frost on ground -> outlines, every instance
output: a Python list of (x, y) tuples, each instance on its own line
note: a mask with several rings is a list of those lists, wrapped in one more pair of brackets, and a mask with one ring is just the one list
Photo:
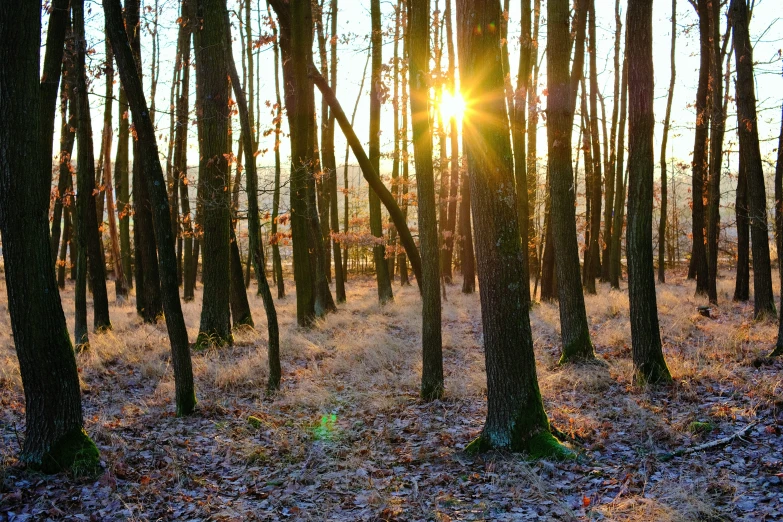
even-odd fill
[[(282, 391), (274, 397), (266, 397), (266, 336), (262, 301), (251, 292), (249, 297), (258, 329), (237, 331), (235, 346), (193, 354), (199, 404), (196, 415), (182, 419), (173, 417), (173, 382), (165, 325), (142, 325), (132, 303), (112, 305), (113, 332), (91, 335), (91, 349), (77, 355), (82, 385), (86, 427), (101, 450), (105, 471), (98, 479), (42, 475), (21, 469), (16, 460), (24, 433), (24, 401), (5, 302), (0, 310), (0, 520), (773, 520), (783, 517), (781, 433), (783, 426), (783, 362), (763, 360), (775, 341), (777, 324), (751, 322), (752, 304), (732, 304), (733, 273), (719, 281), (719, 305), (708, 319), (698, 314), (693, 284), (673, 272), (669, 284), (658, 286), (658, 304), (666, 358), (676, 382), (670, 387), (641, 389), (632, 385), (627, 294), (600, 287), (598, 296), (585, 297), (599, 363), (558, 368), (559, 332), (557, 304), (534, 305), (531, 315), (541, 391), (552, 423), (582, 457), (570, 462), (527, 461), (523, 455), (492, 453), (472, 458), (461, 451), (481, 431), (486, 405), (479, 298), (461, 294), (459, 285), (449, 287), (443, 315), (446, 398), (426, 405), (417, 399), (420, 367), (420, 301), (415, 287), (395, 288), (395, 303), (380, 308), (372, 279), (351, 277), (347, 304), (308, 331), (295, 326), (295, 296), (276, 301), (281, 324)], [(662, 460), (660, 456), (731, 435), (755, 421), (757, 425), (725, 447)], [(196, 338), (200, 306), (200, 296), (183, 306), (191, 340)], [(73, 286), (62, 294), (70, 328), (73, 323)]]

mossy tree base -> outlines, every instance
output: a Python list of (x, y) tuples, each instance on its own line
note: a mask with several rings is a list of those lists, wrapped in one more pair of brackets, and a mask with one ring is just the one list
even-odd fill
[(564, 445), (549, 431), (541, 431), (524, 441), (516, 441), (508, 447), (498, 447), (491, 442), (489, 438), (483, 434), (474, 440), (466, 446), (465, 452), (473, 455), (490, 451), (503, 449), (515, 452), (527, 453), (533, 459), (552, 458), (558, 460), (564, 460), (576, 458), (576, 454)]
[(564, 345), (561, 357), (558, 363), (561, 365), (574, 362), (590, 361), (595, 359), (595, 352), (590, 338), (589, 331), (585, 330), (580, 336)]
[(72, 431), (61, 438), (41, 459), (40, 463), (32, 465), (45, 473), (57, 473), (63, 471), (69, 471), (78, 476), (94, 476), (100, 473), (100, 454), (95, 444), (83, 429)]

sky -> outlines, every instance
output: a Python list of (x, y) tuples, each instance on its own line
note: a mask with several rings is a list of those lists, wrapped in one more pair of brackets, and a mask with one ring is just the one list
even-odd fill
[[(783, 11), (778, 0), (756, 0), (750, 31), (753, 42), (762, 155), (767, 161), (774, 161), (783, 100), (783, 61), (779, 52), (783, 44)], [(699, 68), (697, 18), (693, 6), (686, 0), (677, 0), (677, 38), (676, 61), (677, 75), (672, 113), (672, 127), (669, 138), (669, 156), (690, 163), (695, 113), (692, 107), (695, 97)], [(368, 0), (340, 0), (338, 12), (338, 98), (349, 116), (358, 95), (369, 44), (370, 17)], [(161, 65), (156, 98), (156, 123), (161, 154), (165, 157), (170, 126), (169, 106), (176, 45), (178, 0), (158, 0)], [(659, 0), (653, 4), (656, 138), (655, 150), (658, 155), (669, 82), (671, 22), (671, 2)], [(596, 0), (599, 86), (606, 99), (608, 116), (610, 118), (614, 75), (614, 0)], [(256, 117), (262, 131), (272, 127), (272, 111), (264, 102), (274, 102), (274, 64), (271, 44), (255, 49), (259, 59), (261, 113)], [(88, 67), (100, 68), (104, 58), (103, 12), (99, 1), (88, 0), (86, 4), (88, 22), (87, 43), (96, 50), (89, 57)], [(156, 1), (142, 0), (142, 45), (144, 84), (149, 98), (152, 47), (151, 31)], [(103, 108), (104, 77), (92, 80), (90, 96), (96, 149), (99, 142)], [(515, 72), (519, 49), (520, 4), (512, 1), (509, 13), (509, 45), (511, 68)], [(389, 63), (393, 53), (394, 2), (386, 0), (382, 4), (384, 31), (383, 63)], [(356, 133), (368, 143), (369, 78), (361, 94), (355, 125)], [(383, 104), (381, 141), (382, 151), (389, 152), (392, 147), (392, 104)], [(258, 164), (262, 169), (274, 164), (272, 134), (260, 141)], [(736, 150), (735, 105), (730, 101), (725, 146), (726, 150)], [(188, 157), (193, 165), (199, 160), (192, 114)], [(546, 86), (546, 59), (542, 63), (538, 89), (541, 110), (546, 109), (546, 98), (542, 93)], [(237, 19), (232, 16), (235, 58), (241, 75), (239, 33)], [(338, 164), (343, 164), (346, 141), (338, 130), (335, 141)], [(543, 0), (539, 49), (546, 47), (546, 0)], [(538, 133), (540, 155), (545, 153), (546, 129), (542, 120)], [(284, 166), (290, 150), (287, 137), (280, 143)], [(260, 7), (262, 15), (266, 15), (266, 3), (252, 0), (254, 13)], [(431, 0), (432, 9), (445, 7), (445, 0)], [(387, 162), (381, 166), (382, 175), (388, 175), (391, 165)], [(238, 0), (228, 0), (229, 10), (238, 9)], [(118, 117), (115, 103), (114, 132), (116, 137)], [(621, 17), (624, 22), (625, 0), (621, 0)], [(253, 29), (254, 38), (258, 37), (259, 29), (257, 25)], [(316, 90), (316, 104), (320, 108), (320, 100)], [(236, 120), (232, 126), (238, 130), (240, 124)], [(737, 154), (731, 154), (733, 165)], [(348, 163), (355, 163), (352, 154)], [(284, 131), (287, 123), (283, 117)]]

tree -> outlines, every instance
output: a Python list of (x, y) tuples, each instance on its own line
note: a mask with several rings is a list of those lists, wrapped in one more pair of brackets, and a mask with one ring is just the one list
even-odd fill
[(660, 217), (658, 232), (658, 283), (665, 283), (665, 260), (664, 260), (666, 236), (666, 227), (668, 203), (667, 198), (668, 194), (667, 167), (666, 150), (671, 120), (671, 113), (673, 98), (676, 76), (675, 53), (677, 25), (676, 24), (676, 0), (672, 0), (670, 64), (671, 68), (666, 110), (661, 141), (660, 165), (661, 173), (661, 194)]
[(269, 375), (266, 388), (271, 391), (279, 389), (281, 376), (281, 372), (279, 352), (279, 329), (276, 310), (270, 287), (266, 278), (263, 246), (259, 237), (260, 225), (258, 201), (258, 181), (255, 161), (257, 145), (253, 140), (252, 129), (247, 100), (243, 91), (240, 86), (239, 79), (230, 43), (230, 26), (227, 10), (224, 15), (227, 40), (225, 45), (226, 63), (236, 97), (244, 144), (248, 203), (248, 215), (249, 247), (251, 258), (259, 283), (259, 289), (264, 305), (267, 319)]
[(439, 245), (437, 232), (434, 177), (432, 163), (432, 140), (429, 118), (429, 30), (430, 0), (408, 0), (408, 17), (407, 44), (409, 55), (409, 78), (412, 134), (417, 183), (420, 242), (423, 262), (420, 285), (422, 292), (422, 350), (423, 358), (421, 396), (425, 401), (440, 398), (443, 393), (443, 380), (440, 279), (439, 260)]
[(735, 208), (737, 227), (737, 267), (733, 300), (741, 302), (748, 301), (750, 284), (749, 259), (750, 235), (748, 213), (747, 175), (744, 161), (740, 154), (738, 169), (738, 174), (735, 204)]
[[(450, 158), (450, 166), (448, 204), (443, 253), (443, 265), (445, 269), (444, 280), (448, 283), (452, 283), (452, 263), (456, 225), (458, 190), (460, 183), (459, 146), (459, 138), (457, 124), (457, 116), (453, 114), (449, 118)], [(448, 56), (448, 89), (453, 96), (456, 91), (456, 63), (453, 36), (451, 0), (446, 0), (446, 8), (444, 13)]]
[(78, 344), (87, 343), (86, 314), (86, 280), (85, 276), (89, 276), (94, 302), (94, 327), (96, 331), (111, 328), (109, 313), (105, 268), (96, 212), (95, 190), (95, 167), (90, 114), (86, 78), (85, 58), (87, 50), (84, 28), (84, 15), (83, 0), (76, 0), (73, 5), (73, 22), (76, 50), (75, 74), (76, 78), (75, 97), (77, 118), (79, 123), (77, 130), (77, 215), (76, 226), (77, 246), (79, 253), (77, 271), (81, 271), (83, 284), (79, 286), (76, 299), (82, 302), (76, 305), (82, 310), (77, 317), (75, 332), (75, 338)]
[(612, 114), (609, 143), (609, 155), (606, 163), (607, 167), (605, 175), (606, 181), (604, 219), (603, 248), (601, 270), (601, 280), (606, 282), (610, 281), (611, 248), (613, 233), (613, 215), (615, 210), (614, 206), (615, 191), (620, 192), (616, 182), (617, 136), (618, 116), (620, 93), (621, 65), (620, 60), (622, 40), (622, 23), (620, 13), (620, 0), (615, 1), (615, 37), (614, 60), (614, 85), (612, 103)]
[(495, 448), (529, 452), (534, 456), (564, 455), (565, 451), (551, 434), (538, 387), (527, 302), (523, 288), (525, 283), (523, 267), (524, 248), (520, 240), (509, 129), (505, 114), (503, 80), (500, 57), (499, 33), (491, 31), (473, 31), (474, 27), (498, 26), (502, 15), (499, 2), (491, 0), (457, 0), (457, 11), (462, 87), (467, 99), (471, 99), (471, 109), (463, 122), (470, 175), (472, 210), (475, 226), (477, 260), (487, 375), (488, 408), (486, 421), (479, 438), (468, 446), (468, 451), (480, 451)]
[[(371, 0), (371, 11), (372, 29), (371, 40), (372, 50), (371, 69), (369, 123), (369, 158), (376, 172), (380, 172), (380, 116), (382, 91), (381, 86), (382, 48), (382, 38), (380, 0)], [(371, 233), (376, 239), (376, 243), (373, 247), (373, 254), (375, 266), (379, 300), (382, 304), (393, 300), (393, 294), (387, 262), (385, 258), (385, 247), (382, 241), (383, 235), (380, 201), (376, 193), (372, 189), (369, 194), (370, 225)]]
[[(625, 204), (624, 160), (625, 150), (624, 146), (627, 110), (628, 80), (628, 61), (624, 59), (621, 82), (620, 112), (617, 151), (617, 160), (615, 168), (615, 189), (614, 214), (612, 232), (609, 279), (612, 288), (619, 289), (619, 283), (621, 276), (621, 240), (623, 228), (623, 212)], [(628, 32), (626, 28), (626, 48), (628, 39)]]
[[(776, 170), (775, 175), (776, 197), (776, 229), (779, 239), (783, 234), (783, 193), (783, 162), (783, 113), (781, 119), (781, 127), (778, 144)], [(778, 338), (776, 346), (771, 355), (772, 356), (778, 356), (783, 355), (783, 314), (779, 322)], [(778, 254), (779, 269), (783, 274), (783, 260), (781, 260), (781, 250), (779, 247)], [(783, 290), (783, 279), (781, 279), (781, 287)], [(778, 240), (778, 245), (780, 245), (782, 238)]]
[(708, 263), (707, 286), (708, 299), (710, 303), (717, 303), (718, 242), (720, 231), (720, 182), (722, 165), (723, 145), (725, 130), (725, 118), (723, 106), (723, 57), (725, 53), (725, 46), (728, 41), (728, 32), (724, 44), (724, 50), (721, 49), (720, 36), (720, 2), (713, 0), (710, 5), (711, 13), (711, 44), (712, 54), (710, 79), (711, 109), (711, 124), (709, 170), (709, 201), (707, 227), (707, 259)]
[(571, 158), (571, 141), (573, 114), (573, 106), (570, 102), (573, 90), (570, 85), (568, 67), (570, 50), (568, 24), (568, 2), (564, 0), (550, 0), (547, 7), (549, 33), (547, 71), (548, 81), (547, 126), (551, 203), (550, 224), (552, 228), (554, 250), (557, 257), (556, 267), (560, 308), (561, 331), (563, 347), (561, 363), (579, 359), (592, 359), (594, 355), (588, 327), (581, 282), (579, 276), (579, 258), (576, 234), (574, 194), (572, 189), (574, 176)]
[(195, 410), (196, 401), (187, 331), (180, 303), (177, 276), (175, 241), (172, 231), (166, 185), (159, 159), (154, 129), (144, 95), (141, 79), (127, 35), (123, 28), (122, 10), (120, 0), (104, 0), (103, 4), (109, 36), (134, 120), (140, 155), (138, 159), (144, 163), (141, 169), (142, 179), (149, 193), (153, 210), (154, 238), (157, 245), (162, 302), (172, 353), (171, 359), (174, 372), (176, 412), (178, 416), (188, 415)]
[(51, 179), (51, 163), (44, 170), (40, 161), (41, 141), (41, 118), (30, 117), (41, 112), (39, 85), (41, 19), (40, 4), (33, 2), (11, 3), (0, 3), (0, 117), (4, 123), (0, 128), (0, 150), (16, 152), (0, 155), (0, 229), (11, 325), (25, 396), (26, 433), (20, 458), (22, 462), (49, 472), (70, 469), (78, 473), (92, 473), (99, 469), (99, 451), (84, 430), (78, 373), (53, 270), (48, 229), (49, 190)]
[[(144, 174), (141, 170), (144, 164), (141, 160), (138, 140), (134, 139), (132, 148), (134, 160), (132, 168), (133, 205), (134, 219), (133, 233), (134, 237), (134, 273), (136, 280), (136, 308), (145, 323), (156, 323), (163, 310), (157, 254), (154, 236), (152, 211), (149, 194), (143, 181)], [(142, 64), (140, 34), (140, 2), (136, 0), (128, 0), (125, 4), (124, 16), (126, 32), (130, 42), (139, 77), (142, 77)], [(122, 117), (128, 118), (127, 107)], [(122, 190), (128, 190), (126, 185)]]
[[(274, 148), (275, 162), (275, 173), (272, 212), (271, 216), (272, 222), (271, 227), (272, 245), (273, 267), (277, 289), (277, 295), (280, 300), (285, 296), (285, 287), (282, 268), (282, 261), (280, 253), (277, 234), (280, 194), (281, 170), (281, 160), (279, 147), (280, 143), (282, 116), (282, 103), (280, 95), (280, 82), (279, 78), (280, 68), (280, 55), (277, 25), (272, 21), (272, 29), (275, 72), (275, 92), (276, 96), (274, 126), (275, 144)], [(267, 10), (271, 21), (271, 12), (267, 1)]]
[(589, 22), (588, 27), (590, 42), (589, 52), (590, 56), (589, 68), (590, 72), (590, 117), (589, 121), (592, 152), (591, 189), (589, 253), (586, 257), (590, 264), (585, 269), (587, 280), (586, 288), (589, 293), (595, 293), (595, 278), (600, 275), (600, 247), (599, 242), (601, 214), (602, 194), (601, 182), (602, 176), (602, 168), (598, 121), (597, 100), (598, 95), (597, 70), (597, 50), (595, 0), (590, 0), (588, 14)]
[(696, 110), (696, 130), (694, 136), (695, 141), (693, 150), (692, 171), (692, 228), (693, 244), (691, 258), (691, 266), (696, 282), (696, 295), (707, 294), (707, 285), (708, 267), (705, 243), (704, 186), (708, 171), (707, 144), (709, 129), (709, 117), (708, 106), (710, 65), (712, 52), (710, 42), (711, 38), (709, 8), (710, 0), (698, 0), (697, 9), (699, 20), (700, 48), (700, 64), (698, 86), (695, 104)]
[(749, 34), (748, 6), (745, 0), (731, 0), (730, 13), (733, 32), (736, 68), (737, 72), (736, 87), (736, 98), (741, 161), (745, 167), (749, 208), (748, 216), (751, 232), (751, 245), (753, 257), (754, 308), (754, 318), (776, 317), (776, 312), (772, 287), (764, 174), (760, 155), (753, 67), (753, 50)]
[(197, 85), (201, 95), (201, 107), (200, 116), (203, 132), (200, 138), (201, 167), (199, 181), (200, 197), (203, 202), (203, 301), (197, 346), (233, 344), (230, 321), (230, 287), (225, 283), (229, 280), (230, 254), (230, 216), (229, 167), (228, 160), (229, 84), (223, 49), (227, 38), (223, 15), (225, 8), (225, 0), (197, 0), (197, 18), (195, 25), (196, 43), (195, 47)]
[(632, 353), (636, 381), (644, 383), (670, 382), (671, 377), (663, 357), (657, 311), (653, 261), (652, 234), (653, 179), (654, 165), (653, 138), (655, 121), (653, 109), (654, 85), (653, 62), (652, 12), (653, 0), (628, 0), (628, 31), (635, 36), (629, 39), (626, 51), (629, 68), (628, 84), (629, 88), (629, 173), (627, 249)]

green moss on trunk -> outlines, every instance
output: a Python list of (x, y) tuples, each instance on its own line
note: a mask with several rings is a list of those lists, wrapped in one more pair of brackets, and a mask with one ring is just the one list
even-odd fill
[(45, 473), (55, 473), (66, 470), (70, 471), (79, 476), (94, 476), (100, 472), (100, 457), (99, 452), (95, 444), (83, 429), (78, 429), (70, 432), (57, 441), (47, 453), (41, 458), (39, 469)]

